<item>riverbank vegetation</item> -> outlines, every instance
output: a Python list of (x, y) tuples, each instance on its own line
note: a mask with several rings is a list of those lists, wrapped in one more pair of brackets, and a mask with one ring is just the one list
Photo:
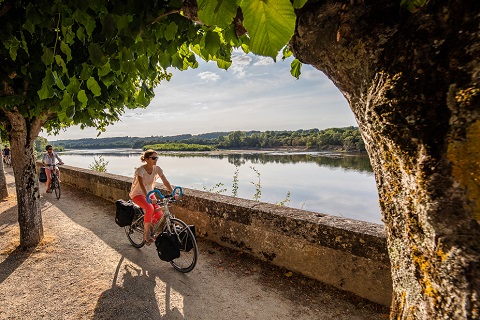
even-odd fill
[[(289, 131), (246, 131), (214, 132), (196, 135), (186, 134), (171, 136), (131, 137), (97, 138), (93, 139), (63, 140), (54, 141), (55, 146), (61, 146), (67, 149), (91, 149), (114, 148), (132, 148), (137, 149), (155, 146), (151, 149), (160, 150), (192, 151), (204, 148), (212, 149), (241, 149), (246, 148), (251, 149), (278, 148), (289, 147), (318, 150), (365, 151), (365, 146), (358, 128), (351, 126), (342, 128), (331, 128), (322, 130), (316, 129)], [(187, 149), (180, 150), (181, 144)]]
[(212, 151), (217, 149), (217, 148), (213, 146), (197, 144), (181, 143), (162, 143), (160, 144), (146, 145), (142, 147), (143, 150), (152, 149), (158, 151)]

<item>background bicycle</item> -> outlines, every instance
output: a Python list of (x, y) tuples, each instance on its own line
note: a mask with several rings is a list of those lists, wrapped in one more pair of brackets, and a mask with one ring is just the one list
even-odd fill
[[(197, 263), (198, 255), (198, 249), (193, 226), (188, 226), (185, 222), (175, 217), (168, 207), (178, 201), (175, 197), (182, 196), (182, 188), (176, 187), (170, 196), (164, 197), (159, 190), (152, 190), (147, 196), (147, 201), (151, 202), (149, 197), (153, 194), (158, 195), (157, 205), (163, 206), (163, 214), (160, 219), (152, 224), (151, 236), (155, 239), (155, 245), (160, 259), (167, 261), (177, 270), (184, 273), (192, 271)], [(144, 225), (143, 223), (144, 213), (143, 209), (132, 203), (131, 204), (133, 217), (130, 224), (124, 226), (126, 234), (131, 244), (137, 248), (141, 248), (145, 245), (144, 234)]]
[(57, 164), (51, 164), (53, 165), (49, 165), (49, 166), (51, 170), (50, 192), (54, 192), (57, 199), (60, 199), (61, 193), (61, 187), (59, 177), (56, 171), (56, 168)]

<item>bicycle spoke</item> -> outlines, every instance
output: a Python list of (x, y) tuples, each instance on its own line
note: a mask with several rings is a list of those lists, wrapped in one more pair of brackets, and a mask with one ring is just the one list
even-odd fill
[(198, 249), (196, 241), (194, 236), (187, 224), (180, 220), (176, 218), (172, 218), (170, 224), (172, 232), (175, 232), (178, 237), (180, 244), (180, 257), (175, 259), (170, 262), (173, 267), (177, 270), (181, 272), (185, 273), (189, 272), (193, 270), (196, 264), (198, 256)]

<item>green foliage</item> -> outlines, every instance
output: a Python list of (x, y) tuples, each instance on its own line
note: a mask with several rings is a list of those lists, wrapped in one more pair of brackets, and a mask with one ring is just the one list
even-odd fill
[(257, 182), (251, 182), (255, 187), (255, 193), (253, 197), (253, 200), (256, 201), (260, 201), (261, 195), (261, 182), (260, 173), (255, 167), (251, 166), (249, 167), (256, 173), (257, 177)]
[(288, 191), (286, 196), (284, 200), (276, 204), (280, 206), (285, 206), (289, 201), (290, 203), (290, 195), (291, 197), (290, 191)]
[(143, 146), (142, 150), (152, 149), (158, 151), (211, 151), (217, 149), (214, 147), (203, 145), (196, 144), (176, 143), (162, 143), (164, 144), (147, 145)]
[(413, 12), (417, 11), (418, 9), (426, 5), (429, 1), (430, 0), (402, 0), (400, 5), (410, 11)]
[(109, 163), (109, 161), (106, 161), (101, 154), (98, 159), (95, 157), (94, 156), (94, 161), (93, 163), (89, 165), (89, 169), (92, 170), (99, 172), (107, 172), (107, 166)]
[(213, 193), (221, 194), (227, 191), (227, 189), (222, 187), (224, 187), (224, 184), (220, 182), (221, 183), (218, 183), (213, 187), (209, 189), (207, 189), (204, 185), (203, 190), (205, 191)]
[(238, 189), (239, 187), (238, 182), (239, 182), (238, 178), (239, 172), (239, 168), (236, 164), (235, 169), (236, 167), (235, 172), (233, 178), (232, 192), (232, 196), (235, 197), (237, 197), (238, 193)]
[(244, 17), (244, 26), (248, 31), (251, 38), (249, 46), (252, 52), (264, 55), (269, 56), (275, 59), (278, 52), (283, 48), (293, 35), (295, 26), (296, 17), (290, 0), (261, 1), (257, 0), (241, 0), (240, 3)]
[(45, 152), (45, 149), (48, 144), (48, 140), (46, 138), (38, 136), (35, 140), (35, 146), (34, 148), (36, 152), (41, 153)]

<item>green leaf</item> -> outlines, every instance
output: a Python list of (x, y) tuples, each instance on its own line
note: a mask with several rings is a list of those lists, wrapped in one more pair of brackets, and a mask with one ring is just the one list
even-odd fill
[(41, 59), (45, 66), (50, 66), (54, 61), (54, 57), (53, 50), (45, 46), (43, 46), (43, 54), (41, 58)]
[(178, 30), (178, 26), (173, 22), (171, 22), (167, 27), (165, 31), (164, 36), (166, 40), (171, 41), (175, 38)]
[(96, 97), (101, 95), (101, 89), (97, 81), (92, 77), (90, 77), (87, 81), (87, 87), (93, 94)]
[(55, 83), (59, 89), (64, 90), (65, 88), (65, 86), (63, 82), (59, 76), (58, 77), (57, 71), (53, 71), (53, 75), (55, 80)]
[(291, 75), (295, 77), (297, 79), (299, 79), (300, 73), (301, 75), (301, 70), (302, 64), (298, 59), (294, 59), (291, 63), (291, 72), (290, 70)]
[(293, 54), (289, 48), (290, 47), (286, 46), (283, 49), (283, 55), (282, 60), (284, 60), (288, 58), (293, 55)]
[(121, 31), (124, 29), (128, 29), (129, 21), (131, 17), (127, 15), (124, 15), (116, 17), (116, 28), (119, 30), (117, 31)]
[(73, 78), (70, 78), (69, 84), (67, 85), (66, 90), (71, 94), (76, 94), (80, 89), (80, 83), (75, 77), (71, 77)]
[(249, 45), (251, 51), (257, 54), (272, 57), (275, 61), (278, 51), (292, 38), (294, 31), (296, 17), (290, 0), (277, 0), (273, 1), (259, 0), (241, 0), (240, 4), (244, 17), (244, 25), (247, 30), (251, 40)]
[(97, 43), (91, 43), (88, 48), (89, 55), (90, 59), (91, 60), (93, 65), (99, 67), (103, 66), (107, 61), (107, 60), (102, 50), (101, 46)]
[(28, 31), (31, 35), (32, 34), (35, 32), (35, 26), (32, 22), (31, 20), (26, 20), (24, 24), (22, 26), (23, 29)]
[(46, 70), (46, 74), (42, 81), (42, 85), (40, 90), (37, 91), (38, 97), (39, 95), (40, 100), (44, 100), (50, 98), (54, 96), (53, 84), (55, 84), (55, 79), (51, 69), (50, 68)]
[(229, 26), (232, 22), (236, 15), (238, 6), (237, 7), (236, 1), (226, 0), (197, 0), (198, 8), (198, 17), (204, 24), (209, 25), (216, 25), (222, 27)]
[(227, 70), (231, 66), (232, 62), (230, 61), (220, 60), (216, 60), (217, 66), (222, 69)]
[(63, 41), (61, 41), (60, 46), (61, 51), (67, 56), (67, 63), (71, 60), (72, 60), (71, 50), (69, 46)]
[(80, 109), (80, 110), (86, 107), (88, 100), (85, 90), (80, 90), (77, 95), (77, 98), (81, 104)]
[(299, 9), (303, 7), (306, 3), (309, 0), (294, 0), (293, 2), (293, 6), (295, 9)]
[(110, 72), (111, 72), (111, 69), (110, 64), (107, 60), (107, 63), (102, 67), (98, 69), (98, 76), (101, 77), (105, 76), (106, 75)]
[(136, 94), (135, 98), (135, 102), (138, 104), (143, 105), (141, 106), (147, 107), (150, 101), (150, 99), (149, 99), (145, 96), (145, 92), (143, 90), (139, 90)]
[(205, 48), (210, 54), (214, 55), (218, 50), (220, 46), (220, 38), (218, 34), (218, 33), (208, 30), (205, 36)]
[(145, 55), (141, 55), (143, 56), (138, 57), (135, 62), (135, 65), (141, 75), (147, 72), (148, 68), (148, 57)]
[(66, 74), (68, 72), (67, 69), (66, 65), (63, 59), (60, 55), (56, 55), (55, 58), (55, 60), (58, 66), (60, 66), (62, 68), (62, 72)]
[(83, 29), (83, 27), (79, 27), (77, 30), (76, 35), (79, 40), (83, 43), (84, 43), (85, 39), (84, 27)]
[[(68, 92), (65, 92), (61, 101), (60, 100), (60, 105), (61, 105), (63, 109), (66, 109), (74, 104), (73, 100), (71, 96)], [(72, 114), (72, 116), (70, 118), (74, 116)]]
[(102, 24), (102, 33), (107, 37), (105, 38), (110, 39), (114, 37), (116, 33), (115, 27), (115, 23), (113, 18), (111, 14), (106, 14), (103, 19)]
[(83, 63), (82, 66), (82, 70), (80, 74), (80, 79), (86, 81), (84, 80), (88, 80), (92, 75), (92, 71), (93, 67), (90, 65), (86, 63)]
[(5, 47), (9, 50), (9, 53), (12, 60), (14, 61), (16, 60), (17, 52), (18, 49), (20, 45), (20, 42), (16, 37), (12, 36), (13, 37), (4, 42)]

